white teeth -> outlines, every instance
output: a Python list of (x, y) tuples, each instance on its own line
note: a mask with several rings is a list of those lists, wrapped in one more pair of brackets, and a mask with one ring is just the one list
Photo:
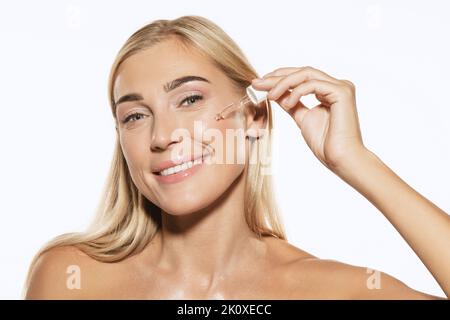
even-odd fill
[(179, 172), (191, 168), (195, 165), (200, 164), (202, 163), (202, 159), (201, 157), (193, 161), (184, 162), (184, 163), (165, 169), (160, 172), (160, 175), (165, 176)]

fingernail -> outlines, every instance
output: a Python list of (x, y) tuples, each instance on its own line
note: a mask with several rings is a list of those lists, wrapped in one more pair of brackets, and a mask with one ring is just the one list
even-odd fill
[(253, 79), (252, 82), (255, 83), (259, 83), (263, 81), (263, 79), (257, 78), (255, 79)]

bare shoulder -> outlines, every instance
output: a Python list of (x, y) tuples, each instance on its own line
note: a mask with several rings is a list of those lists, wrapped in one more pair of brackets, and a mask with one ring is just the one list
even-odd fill
[(272, 259), (277, 261), (278, 264), (284, 266), (289, 266), (294, 264), (298, 261), (308, 259), (316, 259), (316, 257), (310, 253), (303, 250), (291, 244), (287, 241), (282, 239), (272, 237), (268, 237), (265, 239)]
[(330, 260), (315, 258), (309, 259), (299, 259), (296, 263), (291, 266), (290, 270), (287, 274), (292, 284), (291, 294), (291, 298), (298, 299), (310, 298), (315, 299), (407, 299), (447, 299), (441, 297), (435, 296), (418, 291), (411, 288), (401, 281), (394, 277), (384, 272), (365, 267), (352, 265), (334, 260)]
[(401, 281), (384, 272), (365, 267), (353, 265), (330, 259), (321, 259), (291, 244), (284, 240), (272, 238), (266, 240), (275, 253), (271, 255), (278, 262), (276, 272), (279, 276), (281, 292), (290, 299), (447, 299), (418, 291), (411, 288)]
[[(25, 299), (84, 299), (89, 298), (91, 292), (97, 283), (96, 276), (102, 267), (102, 263), (93, 259), (74, 246), (63, 246), (50, 249), (39, 256), (33, 268), (30, 272), (30, 281), (26, 292)], [(85, 289), (80, 285), (82, 284), (92, 284)]]

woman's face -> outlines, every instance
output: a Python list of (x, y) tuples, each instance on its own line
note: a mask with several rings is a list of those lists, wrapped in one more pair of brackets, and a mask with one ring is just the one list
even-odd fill
[[(195, 49), (186, 49), (174, 40), (167, 40), (128, 58), (122, 63), (118, 71), (114, 86), (114, 100), (116, 104), (117, 127), (123, 152), (133, 180), (138, 189), (146, 198), (166, 212), (173, 215), (181, 215), (191, 213), (209, 206), (224, 193), (243, 172), (247, 156), (248, 140), (244, 138), (250, 123), (242, 112), (237, 112), (223, 120), (217, 121), (215, 115), (232, 102), (237, 102), (242, 96), (232, 85), (231, 80)], [(183, 165), (182, 171), (174, 174), (171, 169), (161, 170), (199, 157), (199, 160)], [(172, 81), (185, 78), (181, 81)]]

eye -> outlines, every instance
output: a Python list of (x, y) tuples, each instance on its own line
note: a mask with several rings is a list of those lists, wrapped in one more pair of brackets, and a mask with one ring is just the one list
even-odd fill
[(179, 104), (182, 105), (183, 105), (183, 103), (187, 102), (188, 104), (184, 106), (189, 106), (193, 105), (198, 101), (203, 99), (203, 97), (204, 96), (196, 94), (198, 95), (191, 95), (182, 100), (183, 101)]
[(141, 113), (136, 112), (129, 115), (121, 122), (124, 123), (125, 123), (137, 121), (142, 119), (147, 115), (145, 115)]

